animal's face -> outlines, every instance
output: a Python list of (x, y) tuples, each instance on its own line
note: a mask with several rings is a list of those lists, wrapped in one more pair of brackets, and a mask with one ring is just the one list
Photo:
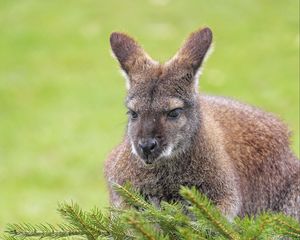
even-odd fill
[(127, 129), (133, 153), (138, 156), (147, 164), (151, 164), (155, 162), (169, 158), (180, 152), (182, 152), (191, 144), (191, 140), (198, 129), (200, 120), (198, 110), (197, 73), (207, 50), (211, 42), (211, 33), (209, 29), (205, 29), (194, 33), (189, 38), (176, 56), (165, 64), (160, 64), (151, 60), (137, 44), (134, 40), (123, 34), (119, 33), (113, 33), (111, 37), (111, 43), (113, 51), (118, 59), (122, 68), (126, 75), (128, 92), (126, 102), (126, 106), (128, 109), (128, 125)]
[(188, 143), (187, 136), (192, 136), (197, 129), (198, 126), (196, 122), (198, 118), (197, 111), (196, 95), (180, 94), (177, 91), (176, 86), (169, 86), (167, 79), (157, 79), (149, 84), (138, 85), (130, 89), (126, 103), (128, 110), (128, 136), (131, 142), (133, 152), (139, 156), (149, 165), (158, 159), (170, 157), (186, 148)]

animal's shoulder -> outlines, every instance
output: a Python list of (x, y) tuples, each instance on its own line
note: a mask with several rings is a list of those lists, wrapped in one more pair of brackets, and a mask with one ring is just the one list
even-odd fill
[(200, 97), (200, 107), (202, 107), (203, 114), (210, 113), (215, 121), (220, 125), (225, 135), (225, 138), (234, 140), (238, 142), (242, 141), (249, 142), (256, 142), (256, 143), (268, 141), (273, 144), (277, 143), (279, 145), (288, 145), (290, 133), (286, 125), (279, 118), (272, 114), (264, 111), (258, 108), (229, 98), (205, 95)]

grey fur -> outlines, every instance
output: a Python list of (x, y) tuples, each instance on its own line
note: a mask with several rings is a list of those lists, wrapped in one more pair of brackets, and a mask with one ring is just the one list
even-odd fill
[[(238, 215), (257, 214), (263, 210), (282, 211), (300, 220), (300, 162), (292, 152), (289, 146), (289, 130), (284, 124), (271, 114), (262, 111), (253, 107), (227, 98), (210, 96), (198, 93), (197, 73), (212, 42), (212, 33), (207, 27), (191, 34), (174, 58), (163, 64), (153, 61), (133, 39), (122, 33), (112, 33), (111, 38), (111, 46), (122, 68), (128, 76), (129, 86), (126, 102), (127, 106), (133, 115), (129, 119), (125, 136), (121, 144), (113, 150), (106, 162), (105, 173), (110, 189), (111, 204), (122, 206), (122, 201), (110, 186), (114, 182), (120, 184), (130, 181), (148, 200), (158, 204), (161, 200), (172, 201), (181, 201), (178, 192), (180, 185), (189, 186), (195, 186), (210, 198), (229, 219)], [(139, 141), (150, 138), (157, 139), (157, 145), (150, 155), (145, 156), (139, 146)], [(171, 118), (168, 114), (174, 109), (178, 109), (179, 114), (178, 118)]]

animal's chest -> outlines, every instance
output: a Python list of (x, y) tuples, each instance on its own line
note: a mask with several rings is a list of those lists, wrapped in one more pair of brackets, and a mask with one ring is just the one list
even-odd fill
[[(197, 178), (194, 178), (190, 171), (184, 171), (175, 168), (171, 169), (166, 168), (151, 172), (151, 174), (146, 174), (139, 177), (139, 181), (134, 181), (133, 183), (135, 186), (147, 200), (149, 200), (155, 203), (159, 203), (161, 201), (166, 201), (170, 202), (173, 201), (177, 201), (181, 199), (179, 192), (181, 186), (199, 186), (200, 188), (201, 183), (201, 179)], [(186, 173), (189, 172), (189, 174)]]

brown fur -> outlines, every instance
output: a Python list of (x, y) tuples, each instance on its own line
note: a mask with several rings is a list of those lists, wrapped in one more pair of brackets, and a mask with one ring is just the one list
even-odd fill
[[(150, 201), (156, 204), (163, 200), (168, 201), (174, 201), (181, 200), (178, 192), (180, 185), (189, 186), (195, 186), (215, 203), (228, 218), (232, 218), (237, 215), (256, 214), (263, 210), (282, 211), (300, 220), (300, 162), (291, 151), (289, 145), (289, 132), (286, 126), (274, 116), (258, 109), (226, 98), (203, 95), (198, 93), (197, 74), (212, 40), (212, 33), (207, 27), (191, 34), (174, 58), (163, 64), (153, 61), (134, 40), (125, 34), (119, 33), (113, 33), (110, 38), (112, 49), (128, 78), (128, 95), (126, 101), (130, 114), (126, 133), (123, 142), (113, 150), (106, 162), (105, 173), (110, 189), (111, 203), (118, 206), (122, 204), (121, 198), (110, 188), (112, 183), (124, 184), (127, 180)], [(140, 146), (140, 142), (149, 139), (155, 139), (156, 143), (155, 148), (145, 155)], [(175, 110), (180, 113), (175, 118), (169, 113)]]

